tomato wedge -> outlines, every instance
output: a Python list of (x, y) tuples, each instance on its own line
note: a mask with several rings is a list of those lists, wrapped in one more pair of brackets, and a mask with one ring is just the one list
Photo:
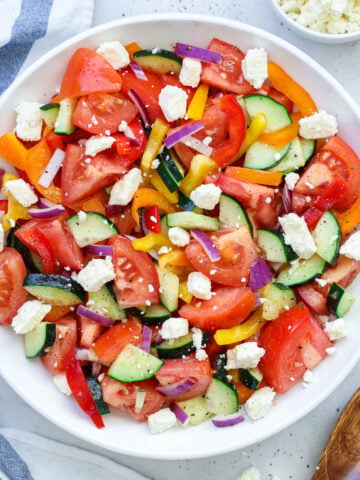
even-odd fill
[(17, 311), (22, 305), (25, 302), (27, 293), (23, 287), (24, 278), (26, 274), (26, 268), (21, 255), (14, 249), (6, 246), (1, 253), (0, 251), (0, 325), (10, 324)]

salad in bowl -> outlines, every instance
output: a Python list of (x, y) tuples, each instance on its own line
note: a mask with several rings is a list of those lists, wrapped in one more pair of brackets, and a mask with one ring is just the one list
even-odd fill
[(47, 371), (45, 379), (67, 397), (76, 413), (101, 430), (117, 411), (125, 412), (133, 422), (146, 422), (152, 434), (207, 423), (213, 428), (235, 426), (239, 433), (247, 422), (262, 422), (280, 397), (289, 395), (293, 389), (309, 387), (317, 365), (336, 353), (336, 341), (346, 336), (346, 316), (356, 299), (348, 288), (360, 270), (359, 202), (360, 159), (338, 130), (342, 120), (331, 111), (318, 108), (309, 91), (266, 48), (213, 37), (205, 46), (201, 42), (143, 45), (141, 41), (121, 42), (114, 37), (93, 45), (73, 48), (55, 89), (45, 98), (19, 98), (14, 108), (16, 115), (12, 128), (0, 136), (0, 157), (6, 161), (2, 177), (1, 292), (0, 323), (21, 339), (22, 356)]

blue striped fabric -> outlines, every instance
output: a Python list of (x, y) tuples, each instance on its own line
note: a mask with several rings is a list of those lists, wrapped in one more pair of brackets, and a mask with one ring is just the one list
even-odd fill
[(7, 475), (10, 480), (34, 480), (27, 466), (3, 435), (0, 434), (0, 470)]

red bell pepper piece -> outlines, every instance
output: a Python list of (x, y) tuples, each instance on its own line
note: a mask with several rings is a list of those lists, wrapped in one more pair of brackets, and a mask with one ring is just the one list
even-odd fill
[(4, 199), (0, 200), (0, 211), (4, 211), (7, 212), (8, 208), (8, 201), (7, 199)]
[(145, 225), (148, 230), (155, 233), (161, 233), (160, 217), (159, 208), (157, 205), (153, 205), (155, 206), (151, 206), (146, 209), (144, 214), (145, 220)]

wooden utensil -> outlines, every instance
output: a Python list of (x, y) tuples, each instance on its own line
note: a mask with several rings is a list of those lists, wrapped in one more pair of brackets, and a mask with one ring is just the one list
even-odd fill
[(323, 451), (318, 464), (318, 468), (313, 475), (312, 480), (360, 480), (360, 389), (358, 389), (349, 402), (342, 413), (335, 426)]

